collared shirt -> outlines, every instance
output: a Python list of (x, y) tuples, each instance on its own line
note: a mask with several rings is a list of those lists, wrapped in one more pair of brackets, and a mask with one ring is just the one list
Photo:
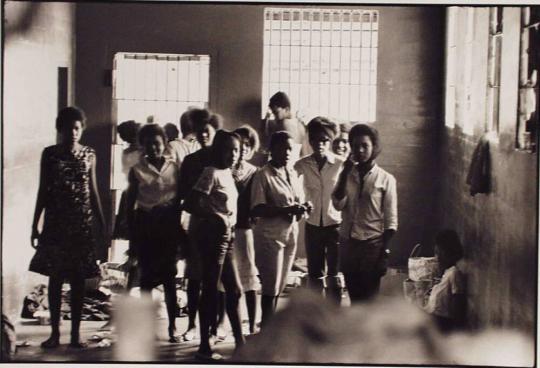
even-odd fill
[[(272, 164), (268, 163), (254, 174), (251, 191), (251, 209), (261, 204), (266, 204), (270, 206), (285, 207), (304, 202), (304, 195), (301, 183), (295, 171), (289, 168), (276, 169)], [(266, 238), (282, 242), (289, 237), (291, 229), (298, 225), (292, 216), (287, 220), (285, 216), (277, 216), (275, 217), (264, 217), (257, 220), (254, 231)]]
[(235, 182), (233, 178), (231, 169), (220, 169), (210, 166), (205, 168), (192, 190), (207, 194), (207, 199), (203, 204), (212, 212), (226, 219), (229, 225), (233, 226), (236, 224), (238, 192)]
[(251, 199), (251, 209), (260, 204), (267, 204), (273, 206), (281, 207), (290, 206), (296, 203), (304, 203), (304, 193), (299, 179), (295, 171), (284, 167), (277, 170), (272, 164), (268, 163), (255, 173), (252, 184)]
[(160, 170), (150, 164), (146, 158), (142, 156), (139, 163), (132, 167), (132, 171), (138, 183), (138, 192), (136, 202), (138, 208), (142, 208), (146, 210), (152, 209), (153, 207), (169, 203), (178, 197), (178, 168), (170, 157), (164, 155), (165, 161)]
[(176, 139), (168, 142), (168, 150), (173, 159), (175, 160), (179, 168), (186, 156), (195, 152), (201, 148), (200, 144), (195, 140), (190, 141), (183, 139)]
[(303, 180), (303, 185), (307, 202), (311, 201), (313, 205), (313, 209), (306, 221), (313, 226), (329, 226), (341, 223), (341, 212), (334, 208), (331, 197), (341, 171), (344, 160), (334, 154), (329, 152), (326, 161), (320, 171), (318, 165), (313, 155), (305, 156), (297, 162), (294, 167)]
[(352, 238), (359, 240), (365, 240), (380, 236), (387, 230), (391, 229), (396, 230), (398, 226), (396, 181), (393, 175), (390, 174), (375, 164), (363, 178), (360, 178), (358, 170), (353, 169), (348, 176), (346, 185), (345, 196), (342, 200), (338, 201), (333, 195), (332, 198), (335, 208), (342, 211), (342, 215), (341, 236), (347, 239)]

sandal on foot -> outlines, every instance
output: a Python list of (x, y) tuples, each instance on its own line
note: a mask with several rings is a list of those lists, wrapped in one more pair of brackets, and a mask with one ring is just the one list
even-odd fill
[(59, 338), (54, 337), (50, 337), (50, 338), (46, 340), (41, 343), (41, 347), (45, 349), (51, 349), (56, 348), (60, 345), (59, 340)]
[(197, 351), (194, 357), (198, 360), (210, 362), (211, 361), (221, 361), (223, 360), (223, 356), (221, 354), (213, 352), (201, 352)]

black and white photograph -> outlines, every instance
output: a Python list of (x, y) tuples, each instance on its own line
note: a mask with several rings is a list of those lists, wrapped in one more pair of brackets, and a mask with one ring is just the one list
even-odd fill
[(47, 363), (227, 365), (446, 366), (534, 367), (538, 362), (538, 235), (539, 227), (540, 5), (534, 1), (509, 2), (257, 1), (2, 1), (1, 124), (1, 365)]

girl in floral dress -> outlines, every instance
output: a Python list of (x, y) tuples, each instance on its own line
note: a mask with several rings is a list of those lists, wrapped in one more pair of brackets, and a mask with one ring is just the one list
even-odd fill
[[(49, 276), (48, 296), (51, 319), (51, 336), (40, 345), (44, 348), (54, 348), (59, 346), (60, 333), (59, 328), (62, 284), (66, 278), (71, 284), (71, 316), (72, 322), (70, 347), (81, 348), (86, 346), (80, 340), (79, 332), (84, 294), (84, 279), (99, 276), (99, 268), (96, 261), (95, 250), (95, 237), (92, 230), (94, 218), (97, 215), (102, 231), (106, 229), (96, 183), (96, 155), (94, 150), (79, 143), (85, 124), (85, 116), (82, 110), (74, 107), (67, 107), (60, 111), (56, 121), (56, 128), (61, 137), (61, 143), (44, 149), (41, 160), (40, 182), (32, 228), (31, 243), (36, 250), (29, 267), (30, 271)], [(44, 211), (44, 220), (42, 231), (38, 229), (39, 219)]]

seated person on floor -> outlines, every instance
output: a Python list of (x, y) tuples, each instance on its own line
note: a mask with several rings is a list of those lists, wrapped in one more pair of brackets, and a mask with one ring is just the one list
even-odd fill
[(442, 230), (436, 236), (435, 253), (439, 262), (439, 267), (442, 277), (439, 282), (432, 287), (425, 308), (426, 311), (434, 316), (439, 326), (442, 331), (449, 331), (460, 327), (464, 327), (466, 307), (465, 278), (463, 273), (459, 268), (458, 263), (463, 257), (463, 251), (461, 243), (457, 233), (453, 230)]

